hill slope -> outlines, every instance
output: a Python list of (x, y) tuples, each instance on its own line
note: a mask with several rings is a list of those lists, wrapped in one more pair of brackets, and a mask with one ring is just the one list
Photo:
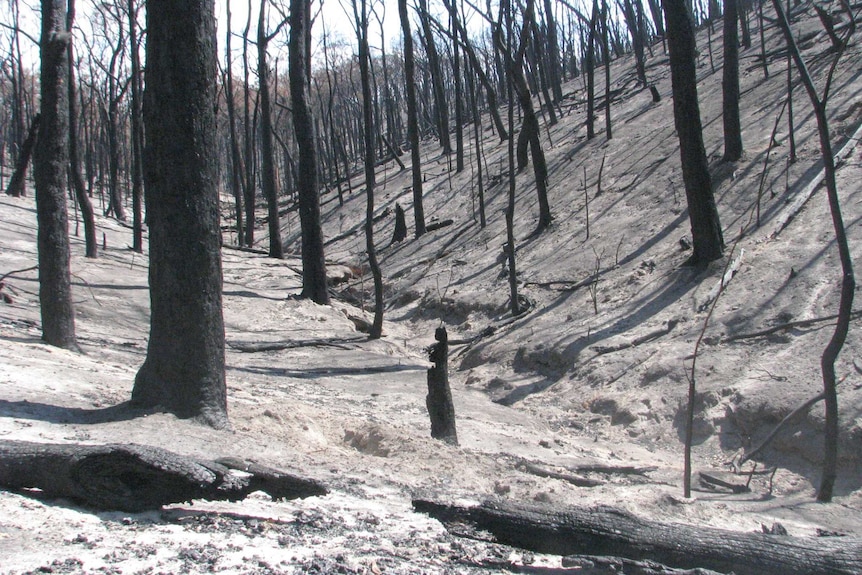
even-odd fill
[[(426, 213), (455, 224), (390, 247), (393, 217), (383, 217), (377, 231), (387, 292), (385, 338), (369, 343), (350, 320), (370, 304), (371, 279), (358, 277), (334, 288), (340, 296), (330, 308), (295, 299), (300, 287), (297, 258), (280, 261), (225, 248), (225, 302), (230, 416), (235, 430), (217, 432), (162, 414), (118, 419), (111, 407), (126, 400), (146, 349), (148, 306), (145, 259), (125, 249), (130, 231), (108, 220), (98, 222), (108, 244), (98, 260), (84, 260), (81, 238), (73, 238), (76, 302), (83, 355), (50, 348), (39, 342), (36, 273), (28, 270), (4, 279), (11, 301), (0, 308), (0, 436), (14, 440), (145, 443), (201, 457), (239, 456), (314, 476), (332, 487), (333, 495), (296, 502), (271, 502), (260, 496), (238, 503), (197, 502), (150, 514), (89, 513), (68, 502), (41, 501), (0, 491), (0, 551), (6, 572), (223, 572), (476, 573), (495, 567), (560, 569), (560, 557), (534, 556), (489, 543), (457, 539), (409, 507), (409, 496), (420, 491), (472, 498), (490, 495), (564, 505), (609, 504), (660, 520), (711, 525), (749, 532), (779, 520), (792, 535), (811, 536), (819, 529), (862, 535), (862, 386), (858, 385), (859, 329), (854, 325), (841, 359), (842, 466), (833, 506), (813, 503), (821, 441), (819, 408), (784, 432), (763, 457), (776, 473), (752, 477), (752, 493), (739, 495), (699, 491), (694, 501), (681, 499), (680, 411), (695, 343), (707, 319), (703, 304), (725, 270), (723, 260), (701, 272), (681, 267), (687, 255), (680, 242), (689, 232), (671, 108), (669, 74), (661, 46), (654, 46), (647, 73), (663, 98), (658, 104), (635, 86), (633, 62), (623, 59), (612, 63), (614, 139), (585, 140), (583, 89), (579, 79), (567, 85), (561, 122), (542, 133), (549, 164), (553, 228), (532, 238), (537, 212), (530, 169), (518, 176), (517, 251), (521, 292), (531, 304), (530, 312), (513, 319), (506, 310), (508, 291), (501, 264), (505, 186), (504, 148), (490, 132), (484, 134), (488, 227), (475, 223), (472, 167), (457, 175), (425, 140)], [(765, 180), (760, 229), (748, 228), (784, 87), (783, 56), (773, 55), (766, 79), (752, 49), (742, 52), (743, 161), (721, 163), (719, 27), (713, 36), (712, 69), (705, 32), (699, 37), (702, 116), (725, 237), (741, 264), (717, 304), (698, 356), (697, 468), (720, 472), (738, 451), (755, 445), (778, 420), (820, 390), (818, 357), (831, 332), (828, 322), (730, 341), (729, 337), (799, 320), (830, 316), (837, 308), (839, 273), (825, 197), (819, 192), (776, 238), (770, 236), (787, 207), (817, 172), (818, 145), (801, 90), (796, 91), (798, 163), (787, 166), (786, 123), (781, 122)], [(424, 404), (426, 347), (442, 321), (453, 339), (470, 340), (451, 349), (451, 375), (461, 447), (431, 441)], [(329, 195), (324, 206), (328, 257), (334, 265), (363, 266), (361, 181), (342, 207)], [(36, 259), (33, 199), (0, 199), (0, 266), (5, 272), (30, 267)], [(830, 111), (836, 142), (847, 140), (860, 124), (860, 46), (853, 44), (838, 69)], [(856, 149), (841, 165), (839, 182), (853, 254), (860, 247), (860, 153)], [(379, 168), (378, 213), (409, 202), (409, 175), (390, 163)], [(812, 12), (800, 20), (806, 56), (820, 75), (828, 63), (827, 40)], [(590, 489), (535, 472), (543, 467), (559, 473), (575, 468), (600, 484)], [(292, 212), (284, 226), (289, 247), (298, 252), (298, 225)], [(641, 468), (641, 474), (583, 471), (598, 465)], [(776, 29), (768, 28), (767, 46), (779, 46)], [(585, 171), (591, 233), (586, 238)]]

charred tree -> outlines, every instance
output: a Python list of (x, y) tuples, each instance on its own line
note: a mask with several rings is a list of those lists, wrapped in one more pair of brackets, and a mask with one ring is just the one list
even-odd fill
[(144, 173), (150, 235), (150, 257), (149, 278), (151, 308), (150, 333), (146, 359), (136, 376), (132, 395), (133, 404), (149, 408), (160, 408), (184, 418), (194, 418), (214, 427), (228, 427), (226, 395), (224, 337), (216, 144), (216, 58), (214, 0), (148, 0), (145, 86), (143, 108), (145, 128)]
[[(78, 121), (77, 98), (73, 43), (73, 39), (71, 37), (68, 48), (68, 56), (69, 76), (68, 80), (69, 130), (69, 171), (76, 200), (80, 208), (84, 226), (85, 240), (85, 257), (94, 258), (98, 257), (98, 244), (96, 234), (94, 209), (89, 196), (86, 192), (81, 171), (77, 125)], [(67, 29), (72, 31), (75, 17), (75, 5), (74, 0), (69, 0), (67, 12)]]
[(383, 318), (383, 291), (382, 274), (377, 257), (373, 234), (375, 173), (373, 126), (373, 115), (369, 63), (370, 59), (368, 35), (368, 11), (367, 0), (361, 0), (353, 3), (354, 21), (358, 44), (360, 77), (363, 99), (362, 107), (364, 150), (364, 167), (366, 183), (366, 210), (365, 229), (366, 249), (374, 284), (375, 304), (374, 318), (368, 334), (371, 339), (377, 339), (382, 336)]
[(452, 151), (449, 133), (448, 106), (446, 96), (442, 69), (431, 26), (431, 18), (429, 13), (427, 0), (418, 0), (418, 12), (420, 23), (422, 27), (426, 53), (430, 70), (434, 99), (435, 116), (437, 123), (443, 155), (450, 155)]
[(20, 197), (26, 195), (25, 191), (26, 175), (36, 144), (39, 133), (39, 126), (41, 118), (38, 113), (32, 120), (26, 137), (18, 152), (18, 157), (15, 168), (6, 190), (6, 194), (15, 197)]
[(413, 208), (414, 214), (415, 237), (419, 238), (426, 232), (423, 202), (423, 189), (418, 118), (418, 110), (415, 80), (414, 48), (406, 0), (398, 0), (398, 10), (403, 39), (405, 86), (407, 106), (407, 127), (408, 139), (411, 147)]
[[(299, 477), (274, 469), (232, 458), (215, 461), (197, 460), (156, 447), (130, 444), (85, 445), (0, 441), (0, 486), (11, 489), (39, 489), (43, 497), (66, 498), (93, 509), (135, 512), (158, 509), (165, 505), (198, 499), (238, 501), (255, 491), (264, 491), (274, 498), (295, 498), (325, 495), (328, 489), (316, 481)], [(232, 469), (240, 470), (241, 474), (231, 473)]]
[(71, 40), (71, 33), (66, 27), (66, 4), (64, 0), (42, 0), (41, 7), (42, 14), (40, 50), (41, 56), (40, 87), (41, 117), (38, 136), (33, 158), (38, 228), (37, 237), (39, 272), (39, 295), (42, 324), (42, 339), (50, 345), (68, 349), (77, 349), (74, 312), (72, 299), (66, 199), (69, 133), (68, 114), (68, 45)]
[(262, 191), (267, 202), (268, 213), (269, 257), (280, 259), (284, 258), (284, 250), (281, 238), (281, 230), (278, 203), (278, 189), (275, 171), (275, 164), (273, 140), (272, 109), (270, 87), (270, 71), (267, 59), (267, 51), (269, 42), (274, 38), (287, 20), (283, 20), (272, 34), (266, 34), (266, 8), (267, 0), (261, 0), (259, 12), (257, 40), (258, 64), (258, 75), (260, 106), (261, 178)]
[(792, 30), (779, 0), (773, 0), (779, 25), (784, 35), (787, 46), (809, 98), (816, 121), (824, 167), (824, 179), (842, 270), (842, 280), (837, 324), (830, 340), (822, 354), (820, 363), (825, 407), (824, 440), (824, 455), (822, 476), (817, 496), (818, 501), (828, 502), (832, 499), (835, 480), (837, 476), (839, 420), (835, 363), (844, 345), (848, 334), (856, 285), (852, 259), (837, 188), (836, 169), (831, 143), (830, 129), (826, 111), (834, 71), (855, 30), (855, 19), (848, 4), (842, 3), (850, 22), (832, 63), (821, 96), (817, 90), (796, 42)]
[(293, 124), (299, 150), (298, 177), (297, 182), (299, 201), (299, 212), (302, 231), (302, 270), (303, 284), (302, 295), (319, 304), (325, 305), (329, 303), (318, 191), (318, 168), (314, 119), (308, 101), (308, 75), (310, 71), (310, 56), (306, 51), (309, 41), (311, 24), (310, 19), (310, 0), (291, 0), (290, 13), (289, 69)]
[[(468, 532), (488, 532), (497, 542), (541, 553), (562, 555), (611, 556), (656, 561), (671, 568), (692, 569), (702, 568), (740, 575), (783, 575), (789, 573), (813, 575), (851, 575), (862, 570), (862, 540), (858, 537), (811, 538), (782, 536), (760, 533), (741, 533), (709, 527), (698, 527), (645, 520), (619, 509), (606, 506), (586, 508), (571, 507), (563, 510), (551, 509), (547, 506), (490, 501), (469, 507), (424, 500), (413, 500), (414, 509), (432, 516), (447, 525), (460, 525), (460, 532), (467, 525)], [(669, 36), (674, 30), (668, 25)]]
[(436, 343), (430, 347), (430, 361), (435, 365), (427, 371), (428, 393), (426, 397), (426, 406), (429, 413), (431, 424), (431, 436), (453, 445), (458, 445), (454, 407), (448, 377), (448, 336), (445, 327), (438, 327), (435, 332)]
[(139, 253), (143, 253), (143, 181), (142, 166), (143, 130), (141, 114), (141, 68), (138, 37), (138, 8), (134, 0), (128, 0), (127, 7), (130, 31), (129, 36), (131, 67), (131, 123), (132, 157), (131, 167), (132, 177), (133, 225), (133, 250)]
[(735, 161), (741, 159), (743, 148), (741, 135), (739, 101), (740, 97), (739, 76), (739, 46), (737, 30), (738, 10), (738, 0), (724, 0), (723, 50), (724, 58), (722, 84), (723, 103), (722, 108), (724, 139), (724, 161)]
[(231, 40), (233, 33), (231, 29), (231, 15), (230, 0), (226, 0), (227, 21), (225, 39), (225, 60), (224, 77), (226, 106), (230, 145), (230, 181), (233, 194), (236, 222), (237, 244), (241, 246), (245, 245), (244, 226), (244, 210), (243, 205), (246, 194), (244, 189), (245, 183), (243, 165), (236, 128), (236, 111), (233, 80)]
[(689, 260), (690, 265), (702, 265), (721, 257), (724, 249), (724, 242), (718, 213), (713, 194), (707, 158), (703, 142), (702, 129), (697, 93), (696, 56), (694, 29), (684, 0), (663, 0), (667, 28), (674, 110), (674, 120), (680, 143), (680, 154), (693, 240), (693, 253)]

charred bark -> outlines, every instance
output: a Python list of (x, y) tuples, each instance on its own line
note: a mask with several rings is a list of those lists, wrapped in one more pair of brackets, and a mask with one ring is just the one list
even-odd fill
[[(213, 461), (197, 460), (156, 447), (131, 444), (85, 445), (0, 441), (0, 485), (9, 489), (39, 489), (42, 497), (65, 498), (94, 509), (133, 512), (157, 509), (164, 505), (199, 499), (238, 501), (255, 491), (264, 491), (274, 498), (292, 499), (327, 494), (327, 489), (317, 481), (299, 477), (273, 469), (232, 459)], [(241, 470), (242, 474), (231, 474), (231, 469)]]
[(703, 568), (740, 575), (784, 575), (788, 573), (811, 575), (851, 575), (862, 571), (862, 540), (858, 537), (824, 538), (809, 538), (782, 536), (759, 533), (741, 533), (709, 527), (699, 527), (650, 521), (613, 507), (569, 508), (562, 511), (545, 506), (493, 501), (487, 501), (477, 506), (467, 507), (418, 499), (413, 501), (413, 508), (448, 524), (467, 524), (492, 535), (497, 542), (538, 552), (562, 555), (604, 555), (655, 561), (674, 568)]

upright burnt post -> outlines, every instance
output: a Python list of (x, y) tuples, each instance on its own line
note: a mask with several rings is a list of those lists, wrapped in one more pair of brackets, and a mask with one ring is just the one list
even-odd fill
[(438, 327), (435, 332), (436, 343), (430, 347), (430, 360), (434, 363), (433, 367), (427, 370), (428, 392), (426, 403), (431, 422), (431, 434), (433, 438), (440, 439), (454, 445), (458, 445), (455, 421), (455, 413), (448, 378), (448, 337), (445, 327)]

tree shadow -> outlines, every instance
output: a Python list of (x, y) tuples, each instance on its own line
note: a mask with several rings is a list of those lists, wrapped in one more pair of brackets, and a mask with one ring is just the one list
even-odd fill
[(94, 408), (94, 409), (53, 405), (40, 402), (33, 402), (25, 400), (17, 401), (0, 400), (0, 416), (35, 420), (59, 424), (96, 424), (131, 420), (152, 412), (149, 410), (133, 407), (129, 401), (103, 408)]

